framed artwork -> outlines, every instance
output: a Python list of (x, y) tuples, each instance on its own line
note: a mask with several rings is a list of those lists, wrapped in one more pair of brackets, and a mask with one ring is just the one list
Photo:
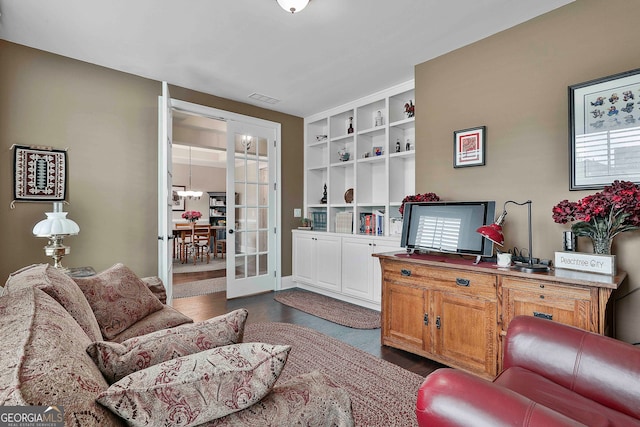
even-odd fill
[(175, 185), (173, 186), (172, 187), (172, 211), (185, 211), (185, 201), (184, 199), (179, 197), (177, 193), (178, 191), (182, 191), (186, 190), (186, 186), (179, 186)]
[(13, 177), (13, 201), (46, 202), (65, 201), (67, 192), (67, 154), (65, 150), (54, 149), (50, 147), (23, 146), (13, 145), (14, 152), (13, 165), (14, 172)]
[(486, 126), (478, 127), (454, 131), (454, 168), (468, 167), (473, 166), (480, 166), (485, 164), (485, 148)]
[(615, 180), (623, 180), (640, 183), (640, 69), (637, 69), (602, 78), (569, 86), (569, 106), (570, 190), (598, 189), (610, 184)]

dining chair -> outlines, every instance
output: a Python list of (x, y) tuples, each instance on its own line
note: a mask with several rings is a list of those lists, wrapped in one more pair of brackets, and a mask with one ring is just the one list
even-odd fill
[(198, 257), (201, 261), (204, 259), (204, 255), (206, 255), (207, 265), (210, 261), (211, 230), (210, 225), (194, 225), (192, 238), (193, 248), (194, 266), (196, 263)]
[(192, 229), (193, 223), (176, 223), (175, 228), (177, 232), (174, 241), (174, 255), (178, 257), (181, 263), (186, 263), (189, 251), (193, 243), (192, 238), (193, 234)]

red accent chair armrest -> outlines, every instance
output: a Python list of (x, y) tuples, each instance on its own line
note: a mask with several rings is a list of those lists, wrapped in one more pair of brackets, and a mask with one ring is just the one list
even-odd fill
[(624, 342), (552, 321), (528, 316), (519, 316), (511, 320), (505, 342), (503, 371), (513, 367), (521, 367), (548, 379), (582, 396), (640, 420), (640, 349)]
[(448, 368), (444, 368), (431, 373), (425, 380), (419, 390), (416, 409), (417, 420), (420, 426), (457, 427), (542, 426), (549, 427), (572, 426), (581, 426), (583, 425), (562, 415), (508, 389), (463, 372)]

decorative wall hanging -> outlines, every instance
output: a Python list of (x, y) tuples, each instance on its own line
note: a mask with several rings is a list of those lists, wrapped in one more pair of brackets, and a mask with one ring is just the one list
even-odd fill
[(625, 180), (640, 184), (640, 69), (630, 71), (570, 86), (569, 87), (570, 146), (570, 190), (577, 190), (602, 188), (616, 180)]
[(67, 189), (67, 155), (66, 150), (60, 150), (47, 147), (31, 147), (14, 145), (14, 162), (13, 202), (19, 201), (40, 202), (48, 202), (65, 201)]
[(172, 211), (185, 211), (185, 199), (180, 197), (177, 192), (186, 190), (186, 186), (172, 185)]
[(480, 166), (485, 164), (485, 141), (486, 127), (483, 126), (455, 131), (454, 134), (454, 168), (474, 166)]

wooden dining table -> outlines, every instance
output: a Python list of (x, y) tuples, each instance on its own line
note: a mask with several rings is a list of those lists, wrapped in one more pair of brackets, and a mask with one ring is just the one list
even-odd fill
[[(178, 238), (181, 242), (185, 242), (187, 238), (193, 234), (194, 226), (190, 225), (191, 226), (175, 226), (173, 229), (174, 242), (173, 249), (173, 257), (179, 256), (181, 263), (186, 263), (187, 254), (185, 245), (182, 246), (178, 252)], [(217, 249), (217, 240), (218, 230), (225, 230), (227, 226), (209, 225), (211, 232), (211, 243), (210, 249), (213, 253), (215, 259), (217, 255), (216, 247)], [(207, 224), (193, 224), (199, 226), (204, 226)]]

